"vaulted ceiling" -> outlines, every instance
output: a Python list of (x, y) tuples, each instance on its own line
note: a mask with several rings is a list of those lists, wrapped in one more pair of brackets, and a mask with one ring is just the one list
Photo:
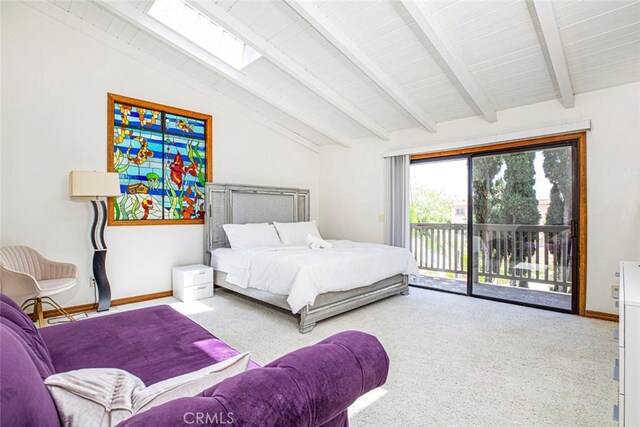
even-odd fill
[(188, 77), (238, 103), (287, 136), (311, 147), (329, 144), (349, 146), (354, 139), (369, 136), (388, 139), (391, 132), (416, 126), (437, 133), (437, 123), (475, 115), (494, 123), (500, 110), (554, 99), (571, 109), (576, 94), (640, 80), (640, 0), (440, 0), (420, 1), (356, 0), (351, 1), (319, 0), (250, 1), (240, 0), (184, 0), (188, 5), (252, 47), (262, 56), (239, 71), (177, 32), (172, 31), (147, 14), (154, 0), (131, 1), (119, 0), (50, 0), (45, 6), (105, 33), (110, 37), (149, 54)]

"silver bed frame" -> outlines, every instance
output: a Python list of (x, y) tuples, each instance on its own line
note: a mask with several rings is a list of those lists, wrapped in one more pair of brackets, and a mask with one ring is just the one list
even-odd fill
[[(207, 183), (205, 188), (208, 213), (205, 218), (204, 245), (206, 263), (210, 265), (211, 260), (210, 251), (218, 248), (229, 247), (229, 243), (222, 228), (223, 224), (234, 224), (270, 222), (292, 222), (309, 220), (309, 190), (286, 188)], [(340, 292), (331, 292), (318, 295), (314, 304), (305, 306), (300, 312), (299, 331), (303, 333), (310, 332), (318, 321), (334, 316), (396, 294), (408, 295), (408, 276), (399, 274), (382, 280), (367, 286)], [(215, 285), (291, 312), (286, 295), (280, 295), (252, 288), (242, 288), (226, 281), (226, 272), (214, 271), (214, 280)]]

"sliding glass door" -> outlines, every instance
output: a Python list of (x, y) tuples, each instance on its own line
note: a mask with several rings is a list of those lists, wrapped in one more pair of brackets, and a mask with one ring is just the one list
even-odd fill
[(572, 224), (574, 220), (573, 193), (572, 146), (477, 156), (472, 158), (473, 254), (471, 290), (473, 295), (570, 311), (572, 310), (572, 257), (573, 241)]
[(462, 158), (416, 163), (411, 165), (410, 210), (410, 249), (415, 257), (421, 272), (418, 284), (424, 287), (458, 293), (467, 294), (467, 260), (468, 204), (467, 200), (468, 188), (468, 159)]
[(453, 157), (411, 161), (410, 247), (422, 272), (416, 286), (508, 302), (576, 313), (577, 303), (576, 289), (578, 237), (577, 233), (578, 209), (576, 142), (569, 141), (551, 145), (466, 154)]

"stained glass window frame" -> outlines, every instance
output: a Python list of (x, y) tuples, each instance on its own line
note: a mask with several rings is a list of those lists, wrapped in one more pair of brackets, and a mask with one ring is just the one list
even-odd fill
[[(144, 156), (142, 145), (130, 154), (128, 150), (124, 156), (122, 150), (116, 156), (119, 143), (115, 140), (116, 133), (127, 132), (129, 137), (138, 132), (136, 139), (140, 142), (148, 135), (161, 136), (162, 156), (149, 155), (162, 162), (162, 179), (154, 173), (156, 185), (161, 185), (162, 202), (159, 208), (163, 218), (131, 219), (116, 219), (116, 201), (119, 197), (108, 197), (108, 224), (112, 226), (173, 225), (204, 224), (204, 216), (206, 212), (206, 205), (204, 201), (204, 185), (198, 185), (202, 183), (201, 168), (204, 167), (204, 182), (211, 182), (213, 178), (213, 117), (210, 115), (115, 94), (108, 93), (107, 113), (107, 171), (112, 172), (119, 172), (119, 163), (124, 159), (130, 162), (136, 159), (143, 163), (147, 160)], [(179, 191), (189, 178), (193, 185), (193, 192), (199, 186), (202, 194), (190, 200), (199, 201), (200, 210), (191, 214), (192, 218), (166, 218), (165, 193), (170, 188), (176, 191), (173, 187), (180, 184)], [(159, 113), (160, 129), (146, 129), (144, 123), (137, 126), (123, 124), (124, 115), (117, 124), (115, 111), (117, 105), (131, 107), (131, 109), (141, 109), (150, 111), (153, 118), (154, 113)], [(187, 119), (186, 123), (181, 123), (182, 134), (178, 128), (174, 129), (167, 128), (166, 115), (177, 119), (182, 118)], [(185, 145), (185, 143), (175, 143), (176, 139), (186, 140), (189, 157), (186, 161), (192, 167), (186, 168), (181, 157), (187, 157), (185, 151), (180, 157), (178, 145)], [(203, 136), (189, 136), (191, 122), (201, 124)], [(144, 191), (150, 192), (149, 186), (136, 184), (128, 187), (139, 187)], [(175, 144), (175, 153), (165, 150), (165, 147), (171, 148), (171, 144)], [(127, 174), (120, 173), (121, 187), (124, 181)], [(179, 159), (181, 168), (171, 169)], [(127, 191), (123, 195), (138, 194)], [(196, 153), (197, 160), (193, 159), (192, 153)], [(185, 193), (181, 190), (180, 201)], [(204, 143), (204, 147), (200, 148), (200, 143)], [(181, 206), (179, 213), (184, 213)], [(167, 142), (168, 137), (173, 143)], [(150, 194), (149, 199), (155, 199)], [(192, 217), (197, 213), (199, 217)], [(154, 192), (159, 192), (155, 187)], [(176, 124), (181, 120), (175, 120)], [(170, 173), (176, 170), (176, 174)]]

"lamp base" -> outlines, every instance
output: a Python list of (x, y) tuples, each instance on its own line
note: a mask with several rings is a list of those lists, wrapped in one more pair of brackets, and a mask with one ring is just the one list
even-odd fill
[(96, 249), (94, 253), (93, 262), (93, 272), (98, 290), (98, 304), (97, 311), (100, 312), (109, 310), (111, 302), (111, 290), (107, 275), (106, 274), (106, 257), (107, 249)]

